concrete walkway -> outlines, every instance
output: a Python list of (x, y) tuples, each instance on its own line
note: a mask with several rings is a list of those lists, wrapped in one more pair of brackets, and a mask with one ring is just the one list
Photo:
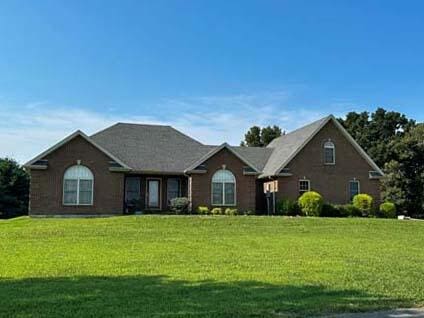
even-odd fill
[(392, 318), (424, 318), (424, 308), (411, 308), (407, 309), (400, 309), (385, 311), (374, 312), (364, 313), (357, 313), (341, 314), (330, 316), (332, 318), (379, 318), (383, 317)]

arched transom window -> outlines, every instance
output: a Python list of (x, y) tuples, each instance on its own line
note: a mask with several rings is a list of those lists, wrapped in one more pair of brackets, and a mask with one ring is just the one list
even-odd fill
[(80, 165), (76, 165), (71, 167), (66, 170), (64, 175), (63, 194), (63, 201), (64, 205), (93, 205), (93, 186), (94, 178), (93, 174), (90, 169), (84, 166)]
[(227, 206), (236, 204), (236, 182), (235, 177), (231, 171), (222, 169), (217, 171), (212, 178), (212, 205), (218, 205)]
[(335, 146), (333, 142), (329, 141), (328, 141), (324, 143), (324, 164), (335, 164)]

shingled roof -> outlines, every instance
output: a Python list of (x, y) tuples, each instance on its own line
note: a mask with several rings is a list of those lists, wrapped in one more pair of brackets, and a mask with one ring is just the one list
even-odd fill
[(79, 131), (69, 136), (29, 162), (26, 166), (31, 167), (35, 161), (39, 160), (76, 136), (81, 136), (123, 167), (134, 172), (147, 173), (182, 174), (193, 169), (222, 149), (227, 148), (262, 177), (274, 176), (278, 174), (324, 125), (331, 120), (341, 131), (357, 150), (377, 172), (383, 174), (379, 168), (365, 152), (353, 139), (335, 118), (330, 115), (273, 140), (266, 148), (252, 147), (231, 146), (225, 143), (219, 146), (213, 145), (205, 145), (175, 129), (170, 126), (118, 123), (99, 132), (89, 137)]

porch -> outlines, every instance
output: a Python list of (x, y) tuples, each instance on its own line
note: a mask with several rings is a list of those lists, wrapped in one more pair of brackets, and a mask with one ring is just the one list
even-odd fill
[(186, 197), (188, 194), (188, 180), (186, 176), (182, 175), (157, 175), (135, 174), (125, 175), (124, 204), (124, 213), (129, 214), (139, 211), (165, 211), (170, 209), (170, 203), (173, 198), (180, 197)]

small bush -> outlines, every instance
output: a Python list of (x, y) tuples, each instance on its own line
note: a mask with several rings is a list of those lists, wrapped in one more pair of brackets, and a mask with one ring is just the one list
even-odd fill
[(255, 214), (254, 211), (250, 210), (244, 210), (243, 213), (243, 215), (254, 215)]
[(322, 209), (320, 216), (325, 217), (343, 217), (347, 215), (343, 215), (342, 211), (338, 205), (334, 205), (329, 203), (324, 203)]
[(355, 207), (361, 211), (363, 217), (364, 216), (368, 216), (372, 215), (373, 199), (370, 195), (366, 194), (359, 194), (355, 195), (352, 202)]
[(318, 193), (314, 191), (308, 191), (303, 194), (298, 200), (298, 202), (302, 212), (307, 216), (319, 216), (321, 212), (323, 204), (323, 200), (322, 196)]
[(301, 211), (297, 201), (288, 199), (283, 199), (278, 201), (276, 211), (277, 215), (282, 215), (293, 216), (300, 215)]
[(210, 212), (211, 212), (211, 214), (215, 215), (219, 215), (223, 214), (222, 208), (217, 207), (213, 208)]
[(385, 218), (395, 218), (396, 216), (396, 207), (394, 203), (390, 202), (383, 202), (379, 207), (379, 216)]
[(206, 206), (198, 206), (197, 209), (197, 213), (201, 215), (205, 215), (209, 214), (209, 208)]
[(176, 197), (178, 198), (171, 199), (171, 203), (170, 206), (171, 210), (177, 214), (187, 214), (190, 202), (187, 197)]
[(360, 217), (362, 216), (362, 212), (357, 208), (351, 204), (346, 204), (344, 205), (339, 205), (337, 206), (339, 210), (341, 215), (345, 217)]
[(229, 215), (231, 216), (238, 215), (238, 210), (235, 208), (226, 208), (224, 213), (226, 214), (224, 215)]

